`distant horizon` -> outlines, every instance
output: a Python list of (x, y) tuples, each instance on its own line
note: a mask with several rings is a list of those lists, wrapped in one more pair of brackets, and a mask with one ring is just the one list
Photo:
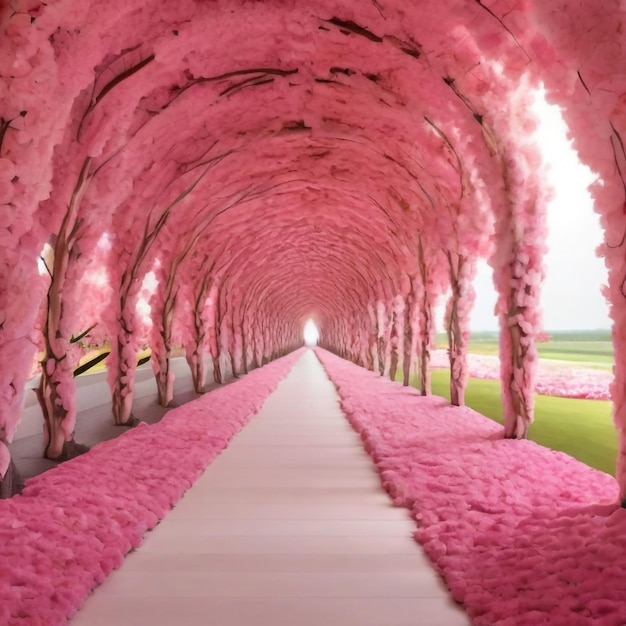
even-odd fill
[[(611, 327), (596, 327), (594, 328), (568, 328), (548, 329), (544, 329), (542, 332), (549, 334), (554, 333), (573, 333), (596, 332), (611, 332)], [(483, 333), (498, 334), (500, 329), (484, 329), (480, 330), (472, 329), (470, 334)], [(444, 331), (437, 331), (440, 332), (445, 333), (445, 329)]]

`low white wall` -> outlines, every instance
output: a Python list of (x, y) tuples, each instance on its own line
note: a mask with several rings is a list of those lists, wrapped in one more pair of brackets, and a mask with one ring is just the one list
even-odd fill
[[(99, 406), (110, 404), (110, 393), (106, 378), (107, 371), (81, 375), (76, 379), (77, 385), (77, 399), (78, 413)], [(41, 411), (34, 390), (39, 382), (39, 376), (28, 382), (24, 395), (24, 404), (17, 430), (14, 440), (42, 433), (42, 420)], [(146, 363), (137, 369), (135, 387), (135, 399), (148, 397), (156, 399), (157, 395), (156, 383), (150, 363)], [(175, 375), (175, 394), (193, 389), (190, 370), (184, 357), (171, 358), (171, 365)], [(212, 370), (211, 359), (206, 359), (207, 382), (212, 380)]]

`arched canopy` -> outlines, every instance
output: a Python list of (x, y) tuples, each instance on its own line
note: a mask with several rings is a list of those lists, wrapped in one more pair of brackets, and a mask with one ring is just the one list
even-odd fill
[[(361, 330), (387, 337), (396, 351), (403, 332), (395, 325), (405, 314), (404, 329), (421, 324), (424, 347), (428, 339), (428, 320), (414, 321), (410, 302), (428, 306), (449, 287), (461, 302), (476, 258), (488, 256), (494, 271), (502, 329), (503, 379), (507, 388), (516, 389), (505, 410), (521, 418), (508, 434), (519, 436), (532, 418), (532, 388), (533, 336), (540, 328), (538, 296), (545, 242), (544, 210), (550, 195), (534, 136), (533, 94), (542, 87), (549, 101), (560, 105), (582, 159), (601, 177), (593, 192), (611, 244), (606, 249), (616, 344), (626, 337), (626, 308), (623, 299), (626, 170), (623, 8), (618, 0), (576, 4), (537, 1), (379, 0), (364, 2), (265, 0), (188, 0), (157, 3), (140, 0), (11, 0), (0, 8), (0, 97), (1, 310), (0, 351), (11, 367), (0, 374), (2, 440), (11, 440), (15, 410), (33, 352), (32, 329), (47, 288), (46, 353), (58, 363), (85, 307), (80, 290), (71, 288), (105, 232), (111, 244), (96, 260), (107, 268), (115, 296), (104, 314), (114, 346), (113, 366), (133, 352), (134, 310), (141, 280), (152, 267), (160, 268), (155, 311), (165, 319), (174, 314), (167, 304), (181, 284), (202, 303), (210, 286), (218, 325), (226, 318), (232, 337), (260, 335), (277, 353), (292, 346), (305, 320), (313, 315), (327, 344), (344, 352), (364, 348)], [(621, 430), (626, 423), (626, 361), (617, 358), (616, 419)], [(46, 241), (56, 250), (51, 288), (38, 276), (37, 259)], [(468, 307), (457, 302), (449, 310), (462, 318), (457, 328), (461, 349)]]

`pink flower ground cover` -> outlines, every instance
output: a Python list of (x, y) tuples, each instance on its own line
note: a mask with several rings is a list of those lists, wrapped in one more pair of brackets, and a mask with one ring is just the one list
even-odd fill
[[(563, 362), (555, 361), (540, 360), (538, 364), (537, 377), (535, 388), (537, 393), (552, 396), (604, 400), (610, 400), (610, 386), (614, 378), (613, 374), (609, 371), (569, 365)], [(497, 355), (482, 355), (469, 353), (468, 358), (469, 373), (471, 377), (494, 380), (500, 380), (500, 361)], [(436, 368), (449, 368), (450, 365), (447, 350), (440, 349), (432, 351), (431, 365)]]
[(463, 604), (474, 624), (481, 626), (581, 626), (585, 625), (622, 626), (626, 623), (626, 510), (618, 508), (618, 486), (612, 477), (589, 467), (568, 456), (525, 440), (503, 440), (502, 427), (470, 409), (449, 406), (441, 397), (420, 397), (415, 389), (404, 388), (322, 350), (316, 352), (338, 390), (342, 408), (378, 467), (383, 485), (397, 506), (406, 506), (419, 525), (414, 537), (420, 542), (457, 601)]
[(91, 451), (29, 481), (22, 495), (0, 502), (0, 623), (4, 626), (52, 626), (65, 623), (75, 613), (91, 590), (113, 570), (121, 565), (126, 553), (139, 546), (145, 533), (159, 522), (235, 435), (260, 408), (300, 355), (299, 351), (248, 374), (241, 380), (168, 412), (161, 422), (151, 426), (143, 424), (114, 439), (95, 446)]

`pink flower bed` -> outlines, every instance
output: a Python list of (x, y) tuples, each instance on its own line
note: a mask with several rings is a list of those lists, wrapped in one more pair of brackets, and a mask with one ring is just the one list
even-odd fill
[(0, 502), (0, 544), (3, 548), (0, 563), (0, 624), (8, 626), (52, 626), (65, 623), (75, 613), (91, 590), (122, 562), (126, 553), (140, 545), (144, 534), (159, 522), (235, 435), (260, 408), (300, 355), (299, 351), (251, 373), (239, 381), (168, 412), (162, 421), (152, 426), (143, 424), (110, 441), (101, 443), (85, 454), (29, 481), (22, 495)]
[(618, 486), (614, 479), (565, 455), (528, 441), (502, 440), (502, 427), (468, 408), (452, 407), (439, 397), (421, 398), (415, 389), (404, 388), (321, 350), (316, 352), (341, 396), (342, 408), (378, 467), (383, 485), (398, 506), (406, 506), (420, 526), (415, 535), (448, 586), (454, 599), (464, 605), (475, 626), (529, 626), (534, 625), (569, 626), (623, 626), (626, 622), (626, 510), (618, 508)]
[[(608, 371), (574, 366), (558, 361), (540, 360), (538, 364), (536, 387), (536, 392), (545, 395), (573, 398), (580, 398), (606, 400), (610, 399), (609, 387), (613, 380), (613, 374)], [(470, 377), (495, 380), (500, 380), (500, 364), (499, 357), (494, 355), (488, 355), (468, 354), (468, 361)], [(431, 364), (435, 368), (449, 368), (449, 361), (447, 350), (438, 349), (432, 352)]]

